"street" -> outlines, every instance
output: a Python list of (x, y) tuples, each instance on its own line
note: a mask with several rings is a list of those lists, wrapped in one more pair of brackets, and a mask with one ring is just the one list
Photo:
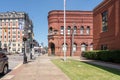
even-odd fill
[[(9, 60), (9, 73), (11, 71), (20, 64), (24, 63), (23, 62), (23, 56), (21, 56), (17, 54), (13, 55), (7, 55), (9, 59), (8, 62)], [(4, 76), (0, 74), (0, 78), (2, 78)]]

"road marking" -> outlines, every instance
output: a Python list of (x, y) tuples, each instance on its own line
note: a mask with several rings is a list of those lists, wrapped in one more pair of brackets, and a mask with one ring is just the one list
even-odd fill
[(7, 75), (3, 77), (2, 80), (5, 80), (3, 79), (7, 80), (11, 79), (16, 75)]
[(14, 68), (12, 69), (14, 70), (21, 66), (23, 63), (21, 63)]

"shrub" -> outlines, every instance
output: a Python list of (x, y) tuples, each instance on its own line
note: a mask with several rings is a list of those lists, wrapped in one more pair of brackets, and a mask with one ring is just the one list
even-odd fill
[(97, 51), (89, 51), (83, 52), (83, 54), (82, 55), (87, 58), (90, 59), (100, 60), (105, 61), (118, 62), (120, 62), (120, 50), (115, 50), (111, 51), (107, 50), (99, 50)]

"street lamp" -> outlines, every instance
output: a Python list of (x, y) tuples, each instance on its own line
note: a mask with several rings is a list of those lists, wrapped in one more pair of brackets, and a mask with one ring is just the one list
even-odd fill
[(25, 43), (27, 40), (28, 39), (24, 36), (23, 36), (24, 48), (24, 53), (23, 60), (23, 64), (27, 63), (27, 57), (25, 51)]
[(73, 26), (72, 33), (72, 57), (74, 52), (74, 50), (73, 52), (74, 42), (74, 28)]
[(65, 11), (66, 7), (66, 0), (64, 0), (64, 61), (66, 61), (66, 9)]
[(28, 36), (28, 38), (30, 46), (30, 59), (32, 59), (32, 55), (31, 50), (32, 52), (31, 48), (32, 50), (32, 41), (31, 34), (31, 30), (29, 28), (28, 33), (29, 38)]

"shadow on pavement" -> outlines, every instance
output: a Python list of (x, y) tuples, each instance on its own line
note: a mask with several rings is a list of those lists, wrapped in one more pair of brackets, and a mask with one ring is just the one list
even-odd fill
[(116, 69), (103, 66), (98, 65), (93, 63), (81, 61), (92, 66), (95, 66), (96, 67), (107, 71), (120, 76), (120, 70)]
[[(0, 79), (6, 75), (0, 74)], [(9, 69), (7, 74), (13, 70)]]

